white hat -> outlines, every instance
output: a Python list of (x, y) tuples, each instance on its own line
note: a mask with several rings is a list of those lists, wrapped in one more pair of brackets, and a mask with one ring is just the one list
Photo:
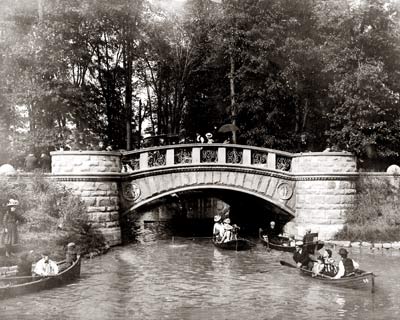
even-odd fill
[(219, 215), (215, 215), (214, 217), (214, 221), (217, 222), (221, 220), (221, 216)]
[(225, 218), (223, 222), (229, 224), (231, 222), (229, 218), (226, 218), (226, 220)]
[(7, 207), (10, 206), (17, 206), (19, 205), (19, 201), (14, 199), (9, 199), (9, 201), (6, 205)]
[(212, 138), (213, 135), (210, 133), (206, 133), (205, 135), (208, 139)]

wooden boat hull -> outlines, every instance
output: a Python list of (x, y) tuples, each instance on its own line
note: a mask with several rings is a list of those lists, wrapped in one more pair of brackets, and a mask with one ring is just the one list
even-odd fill
[[(8, 282), (7, 279), (1, 279), (0, 284), (0, 299), (8, 298), (39, 291), (49, 289), (70, 283), (80, 277), (81, 259), (78, 255), (78, 259), (69, 267), (58, 274), (54, 276), (44, 277), (30, 277), (22, 279), (14, 278), (11, 277)], [(61, 267), (63, 262), (57, 264)]]
[[(295, 250), (295, 246), (286, 245), (279, 244), (273, 241), (273, 239), (269, 240), (260, 237), (261, 242), (266, 246), (272, 249), (285, 252), (289, 252), (294, 253), (296, 249)], [(315, 245), (315, 250), (319, 250), (324, 246), (324, 242), (320, 241), (318, 241)]]
[(226, 250), (242, 251), (251, 249), (254, 245), (255, 244), (249, 241), (250, 240), (242, 239), (238, 239), (236, 240), (231, 240), (227, 242), (221, 243), (219, 243), (214, 240), (212, 240), (213, 244), (218, 248)]
[(326, 277), (320, 276), (312, 277), (312, 271), (303, 269), (299, 269), (301, 274), (305, 276), (309, 277), (317, 281), (331, 285), (343, 288), (360, 289), (371, 289), (371, 291), (374, 291), (374, 281), (375, 275), (371, 272), (367, 272), (360, 270), (357, 274), (353, 276), (345, 277), (338, 279), (333, 279)]

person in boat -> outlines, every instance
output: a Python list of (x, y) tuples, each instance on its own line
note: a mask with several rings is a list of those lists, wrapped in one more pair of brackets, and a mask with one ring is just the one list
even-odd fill
[(314, 266), (313, 271), (313, 275), (316, 276), (320, 274), (331, 277), (335, 276), (337, 273), (337, 267), (335, 263), (335, 261), (332, 257), (332, 250), (328, 249), (325, 249), (322, 256), (318, 257), (317, 261)]
[(295, 251), (293, 255), (293, 259), (296, 263), (296, 266), (299, 268), (311, 269), (313, 266), (313, 262), (310, 258), (308, 253), (305, 249), (304, 251), (303, 242), (301, 241), (297, 241), (295, 245)]
[(237, 240), (238, 238), (238, 233), (240, 229), (240, 227), (238, 225), (234, 224), (232, 226), (232, 239)]
[(227, 218), (223, 220), (223, 224), (224, 232), (221, 242), (227, 242), (233, 239), (233, 228), (230, 224), (230, 222), (231, 222), (229, 218)]
[(348, 252), (345, 248), (341, 248), (338, 253), (341, 257), (341, 260), (338, 265), (338, 270), (337, 274), (332, 278), (334, 279), (338, 279), (344, 277), (355, 275), (355, 271), (359, 268), (359, 264), (357, 262), (350, 258), (348, 258)]
[(77, 259), (78, 254), (77, 253), (76, 245), (74, 242), (70, 242), (69, 244), (68, 242), (66, 254), (66, 259), (65, 264), (68, 266), (72, 265)]
[[(307, 251), (309, 254), (314, 255), (315, 253), (316, 245), (315, 238), (317, 237), (317, 233), (311, 233), (311, 228), (307, 228), (305, 233), (303, 237), (303, 250)], [(314, 260), (316, 261), (316, 257)]]
[(21, 255), (19, 261), (17, 265), (17, 276), (32, 276), (32, 265), (34, 261), (34, 257), (33, 255), (34, 251), (32, 250), (28, 251), (30, 252), (26, 252)]
[(280, 233), (277, 228), (276, 225), (275, 221), (270, 221), (269, 225), (267, 229), (263, 231), (263, 238), (266, 240), (270, 239), (268, 240), (275, 239), (277, 242), (278, 236)]
[(44, 252), (43, 254), (42, 252), (42, 257), (36, 264), (34, 270), (34, 275), (41, 276), (57, 275), (59, 271), (57, 264), (53, 261), (49, 259), (49, 254), (48, 252)]
[(225, 231), (224, 227), (222, 223), (222, 219), (220, 215), (215, 215), (214, 217), (214, 221), (213, 234), (214, 240), (217, 242), (221, 242)]

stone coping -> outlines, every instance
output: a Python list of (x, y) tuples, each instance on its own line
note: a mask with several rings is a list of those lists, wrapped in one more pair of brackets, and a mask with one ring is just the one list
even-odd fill
[(292, 155), (295, 157), (299, 157), (316, 156), (344, 156), (348, 157), (351, 156), (355, 157), (356, 156), (352, 153), (344, 151), (345, 152), (312, 152), (296, 153)]
[(357, 241), (353, 242), (349, 241), (337, 240), (328, 240), (324, 241), (325, 244), (329, 244), (333, 246), (350, 247), (366, 248), (375, 249), (400, 249), (400, 241), (390, 242), (377, 242)]
[(77, 150), (75, 151), (54, 151), (50, 152), (50, 155), (53, 156), (60, 156), (79, 155), (90, 155), (109, 156), (116, 156), (120, 157), (122, 154), (121, 152), (117, 151), (93, 151), (83, 150), (81, 151)]

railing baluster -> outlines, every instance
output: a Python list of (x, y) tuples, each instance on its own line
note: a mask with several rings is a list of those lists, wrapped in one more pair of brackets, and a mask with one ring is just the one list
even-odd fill
[(174, 160), (174, 153), (175, 149), (167, 149), (166, 154), (166, 165), (169, 166), (173, 166), (175, 161)]
[(141, 171), (143, 169), (147, 169), (148, 167), (148, 152), (144, 152), (140, 154), (140, 167)]
[(218, 150), (218, 163), (221, 164), (225, 164), (226, 162), (226, 148), (224, 147), (219, 147)]
[(251, 150), (249, 149), (243, 149), (243, 165), (251, 165)]
[(201, 162), (200, 159), (201, 152), (201, 148), (195, 147), (192, 150), (192, 163), (197, 164), (199, 164)]
[(267, 168), (276, 170), (276, 154), (274, 153), (269, 152), (267, 158)]

